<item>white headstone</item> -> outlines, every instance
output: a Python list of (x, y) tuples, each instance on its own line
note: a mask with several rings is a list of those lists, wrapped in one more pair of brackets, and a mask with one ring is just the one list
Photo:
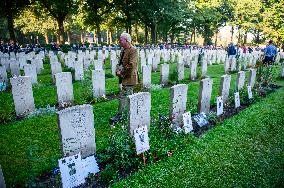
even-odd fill
[(150, 88), (151, 86), (151, 65), (147, 65), (142, 67), (142, 72), (143, 76), (142, 79), (143, 87)]
[(75, 80), (83, 80), (84, 78), (84, 77), (83, 62), (81, 61), (76, 61), (74, 62), (75, 72)]
[(255, 83), (256, 77), (256, 70), (254, 69), (250, 69), (249, 72), (249, 76), (248, 85), (252, 87), (253, 88)]
[(104, 59), (100, 58), (99, 59), (94, 61), (95, 69), (96, 70), (102, 70), (103, 68), (103, 60)]
[(10, 72), (11, 68), (10, 70), (10, 61), (5, 58), (2, 60), (1, 61), (2, 67), (3, 65), (6, 69), (6, 71)]
[(197, 62), (195, 61), (194, 60), (191, 64), (190, 69), (191, 73), (190, 74), (190, 78), (191, 80), (195, 80), (197, 76)]
[(245, 72), (243, 71), (239, 71), (237, 75), (236, 83), (237, 87), (238, 92), (239, 91), (244, 87), (245, 79)]
[(36, 68), (35, 66), (30, 64), (26, 64), (25, 66), (24, 64), (24, 68), (25, 76), (27, 76), (31, 77), (32, 84), (34, 84), (38, 83), (37, 79), (37, 75)]
[(206, 62), (205, 57), (201, 64), (201, 67), (202, 77), (205, 77), (207, 74), (207, 60)]
[(93, 107), (90, 105), (79, 105), (75, 106), (61, 110), (61, 111), (57, 112), (59, 121), (59, 125), (61, 136), (61, 146), (62, 152), (64, 156), (68, 156), (76, 154), (80, 152), (83, 158), (87, 157), (91, 155), (95, 154), (96, 149), (95, 138), (94, 120)]
[(26, 76), (19, 76), (21, 77), (16, 77), (10, 78), (10, 80), (12, 87), (12, 91), (15, 108), (15, 109), (17, 116), (24, 116), (31, 112), (35, 110), (34, 100), (33, 95), (32, 87), (31, 78)]
[(187, 95), (188, 85), (184, 84), (179, 84), (171, 87), (171, 95), (170, 110), (170, 114), (172, 121), (173, 125), (173, 129), (178, 129), (182, 124), (183, 116), (182, 116), (185, 112), (186, 111)]
[(51, 69), (53, 81), (55, 81), (55, 74), (60, 73), (62, 72), (62, 68), (60, 63), (58, 62), (54, 62), (52, 63), (51, 64)]
[(17, 76), (17, 77), (20, 76), (20, 65), (18, 61), (14, 60), (10, 60), (10, 66), (12, 77)]
[(224, 63), (224, 72), (227, 73), (229, 72), (229, 68), (230, 64), (229, 65), (230, 61), (229, 58), (227, 58)]
[(57, 91), (57, 100), (59, 104), (59, 106), (65, 106), (63, 105), (67, 103), (71, 104), (72, 103), (74, 99), (73, 94), (72, 75), (70, 72), (69, 72), (63, 72), (55, 74), (56, 85)]
[(93, 93), (93, 97), (97, 98), (98, 97), (104, 97), (105, 95), (105, 71), (103, 70), (92, 70), (92, 77)]
[(33, 59), (31, 60), (31, 64), (32, 64), (36, 67), (36, 71), (38, 75), (39, 74), (43, 68), (43, 63), (42, 59)]
[(4, 66), (0, 66), (0, 82), (4, 82), (2, 81), (6, 82), (6, 85), (8, 83), (8, 79), (6, 69)]
[(168, 84), (169, 76), (169, 64), (163, 63), (165, 64), (161, 64), (160, 78), (160, 82), (162, 85), (166, 85)]
[(116, 75), (116, 67), (118, 63), (118, 61), (116, 58), (111, 61), (111, 67), (112, 73), (115, 77)]
[(177, 64), (178, 68), (178, 79), (179, 81), (184, 79), (184, 64), (183, 63), (179, 63)]
[(229, 97), (230, 83), (231, 79), (231, 75), (223, 75), (222, 77), (221, 75), (220, 86), (220, 96), (223, 96), (223, 101), (225, 102), (227, 101)]
[(129, 100), (128, 99), (129, 106), (128, 104), (129, 110), (129, 125), (128, 129), (131, 136), (134, 136), (134, 130), (138, 128), (138, 127), (147, 126), (148, 129), (146, 130), (150, 130), (150, 120), (151, 100), (151, 94), (147, 92), (139, 92), (141, 93), (137, 93), (128, 96)]
[(200, 81), (199, 96), (198, 107), (198, 111), (199, 113), (203, 112), (207, 114), (210, 110), (210, 103), (212, 91), (212, 88), (213, 80), (209, 78), (207, 78)]

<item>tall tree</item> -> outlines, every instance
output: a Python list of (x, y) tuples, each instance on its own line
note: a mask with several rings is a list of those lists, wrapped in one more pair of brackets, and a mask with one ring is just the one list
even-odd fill
[(284, 3), (283, 1), (273, 0), (266, 0), (262, 7), (263, 11), (263, 22), (262, 24), (264, 32), (265, 33), (267, 37), (274, 39), (280, 46), (281, 43), (283, 47), (284, 45), (284, 10)]
[(69, 15), (76, 13), (76, 12), (78, 8), (78, 0), (35, 0), (44, 8), (45, 8), (52, 17), (55, 18), (58, 24), (58, 29), (59, 41), (61, 45), (64, 41), (64, 21), (67, 17)]
[(113, 7), (114, 9), (114, 4), (112, 3), (108, 0), (85, 0), (85, 2), (82, 8), (83, 12), (86, 14), (84, 18), (82, 23), (87, 25), (93, 28), (94, 25), (96, 30), (98, 41), (100, 44), (101, 40), (101, 26), (103, 22), (105, 22), (112, 11)]
[(0, 16), (4, 18), (6, 18), (9, 32), (10, 38), (11, 40), (16, 41), (15, 33), (14, 28), (14, 19), (19, 15), (20, 11), (26, 7), (29, 3), (29, 0), (1, 0), (0, 12)]
[(56, 32), (57, 26), (56, 20), (55, 20), (50, 16), (43, 11), (37, 10), (37, 12), (35, 12), (35, 8), (34, 6), (30, 6), (21, 12), (21, 13), (19, 17), (15, 19), (15, 27), (19, 29), (25, 34), (35, 32), (44, 36), (46, 44), (50, 43), (49, 42), (48, 37), (48, 33), (51, 32)]

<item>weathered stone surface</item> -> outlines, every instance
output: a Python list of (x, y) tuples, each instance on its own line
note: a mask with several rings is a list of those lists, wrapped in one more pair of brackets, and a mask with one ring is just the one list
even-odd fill
[(57, 112), (59, 121), (59, 126), (61, 137), (61, 149), (64, 157), (73, 155), (78, 154), (80, 151), (83, 159), (84, 158), (95, 154), (96, 150), (95, 137), (94, 120), (93, 107), (90, 105), (79, 105), (75, 106), (61, 110), (61, 111)]
[(0, 82), (1, 82), (5, 81), (7, 85), (8, 82), (8, 79), (6, 70), (5, 66), (0, 66)]
[(134, 134), (134, 130), (139, 127), (143, 126), (147, 126), (149, 132), (150, 130), (150, 121), (151, 101), (151, 94), (148, 92), (139, 92), (141, 93), (137, 93), (128, 96), (129, 117), (129, 124), (128, 129), (131, 136), (135, 135)]
[(228, 98), (229, 98), (230, 84), (231, 79), (231, 75), (223, 75), (222, 77), (221, 75), (220, 86), (220, 96), (224, 97), (223, 98), (223, 101), (226, 102), (227, 102)]
[(75, 72), (75, 80), (83, 80), (84, 78), (84, 77), (83, 62), (81, 61), (76, 61), (74, 62)]
[(169, 80), (169, 64), (163, 63), (165, 64), (161, 64), (160, 69), (161, 69), (160, 72), (160, 83), (163, 85), (167, 85)]
[(13, 60), (8, 61), (10, 62), (10, 66), (11, 72), (12, 77), (17, 76), (17, 77), (20, 76), (20, 65), (18, 61), (14, 60)]
[(248, 85), (252, 87), (253, 88), (255, 83), (256, 77), (256, 70), (255, 69), (251, 69), (250, 68), (249, 73)]
[(32, 84), (36, 84), (38, 83), (37, 78), (37, 74), (35, 65), (27, 64), (23, 66), (25, 67), (24, 68), (25, 76), (27, 76), (31, 77)]
[(60, 63), (58, 62), (54, 62), (52, 63), (51, 64), (51, 70), (53, 81), (55, 81), (55, 74), (60, 73), (62, 72), (62, 68)]
[(57, 100), (59, 104), (59, 106), (65, 106), (64, 104), (68, 103), (68, 104), (72, 103), (74, 99), (73, 94), (72, 76), (73, 75), (69, 72), (63, 72), (55, 74), (56, 85), (57, 91)]
[(190, 75), (190, 79), (193, 80), (195, 80), (197, 76), (197, 62), (195, 61), (193, 61), (190, 66), (190, 71), (191, 71)]
[(199, 96), (198, 107), (198, 111), (199, 113), (203, 112), (205, 113), (209, 113), (210, 109), (210, 103), (212, 91), (212, 88), (213, 80), (209, 78), (207, 78), (200, 81)]
[(150, 88), (151, 86), (151, 69), (152, 69), (151, 65), (145, 65), (147, 66), (143, 66), (142, 69), (143, 78), (142, 79), (143, 87)]
[(118, 59), (115, 58), (111, 61), (111, 65), (112, 75), (116, 76), (116, 67), (118, 63)]
[(229, 58), (227, 58), (224, 63), (224, 72), (227, 73), (229, 72), (230, 62)]
[(34, 100), (33, 95), (32, 87), (31, 78), (27, 76), (19, 76), (21, 77), (16, 77), (10, 78), (10, 80), (12, 87), (13, 100), (14, 100), (15, 109), (17, 116), (24, 116), (35, 110)]
[(207, 60), (204, 58), (201, 64), (201, 70), (202, 74), (201, 72), (203, 78), (204, 77), (207, 75)]
[(178, 79), (179, 81), (184, 79), (184, 64), (183, 63), (179, 63), (177, 64), (178, 68)]
[(243, 71), (239, 71), (237, 75), (236, 83), (237, 87), (237, 89), (239, 92), (242, 88), (243, 89), (245, 81), (245, 72)]
[(172, 120), (173, 126), (174, 129), (181, 126), (183, 122), (183, 116), (182, 116), (186, 111), (187, 96), (188, 86), (185, 84), (179, 84), (171, 87), (171, 94), (170, 111), (170, 115)]
[(92, 73), (92, 77), (93, 93), (93, 97), (101, 97), (105, 96), (105, 71), (103, 70), (93, 70)]

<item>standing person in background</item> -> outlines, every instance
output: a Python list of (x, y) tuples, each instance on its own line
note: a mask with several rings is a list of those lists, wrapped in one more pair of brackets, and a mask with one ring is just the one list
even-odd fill
[(263, 64), (267, 65), (272, 64), (274, 63), (277, 53), (277, 49), (273, 44), (273, 42), (274, 41), (270, 40), (268, 45), (264, 50), (264, 55)]
[(131, 43), (131, 38), (130, 34), (126, 33), (122, 33), (120, 37), (120, 46), (123, 48), (121, 52), (120, 59), (119, 63), (117, 67), (116, 74), (119, 78), (119, 84), (122, 84), (122, 87), (121, 92), (119, 98), (119, 106), (117, 115), (110, 119), (113, 124), (121, 120), (122, 114), (126, 109), (127, 107), (127, 96), (133, 94), (134, 86), (138, 84), (138, 60), (137, 49), (132, 46)]
[(230, 43), (228, 47), (227, 54), (228, 52), (229, 64), (229, 70), (232, 70), (232, 66), (234, 59), (235, 58), (236, 58), (237, 51), (234, 45), (232, 44), (234, 43)]

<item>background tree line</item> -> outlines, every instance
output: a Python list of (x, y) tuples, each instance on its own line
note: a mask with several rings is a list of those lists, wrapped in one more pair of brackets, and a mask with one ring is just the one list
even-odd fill
[[(3, 4), (0, 8), (0, 37), (3, 39), (24, 42), (34, 42), (39, 40), (43, 42), (48, 43), (52, 40), (56, 41), (61, 44), (67, 41), (71, 43), (79, 40), (83, 43), (86, 33), (94, 33), (98, 43), (116, 43), (119, 35), (122, 31), (126, 31), (132, 34), (134, 42), (144, 44), (156, 44), (159, 42), (168, 42), (172, 43), (177, 42), (183, 43), (187, 41), (192, 44), (196, 42), (197, 35), (201, 36), (204, 40), (204, 45), (211, 44), (217, 44), (217, 34), (221, 28), (227, 25), (232, 26), (231, 33), (233, 41), (233, 34), (237, 32), (238, 43), (246, 45), (248, 33), (254, 34), (254, 43), (258, 44), (263, 42), (266, 38), (272, 38), (279, 44), (284, 44), (284, 1), (272, 0), (257, 0), (253, 1), (249, 0), (141, 0), (2, 0)], [(107, 41), (102, 41), (101, 38), (107, 38)]]

